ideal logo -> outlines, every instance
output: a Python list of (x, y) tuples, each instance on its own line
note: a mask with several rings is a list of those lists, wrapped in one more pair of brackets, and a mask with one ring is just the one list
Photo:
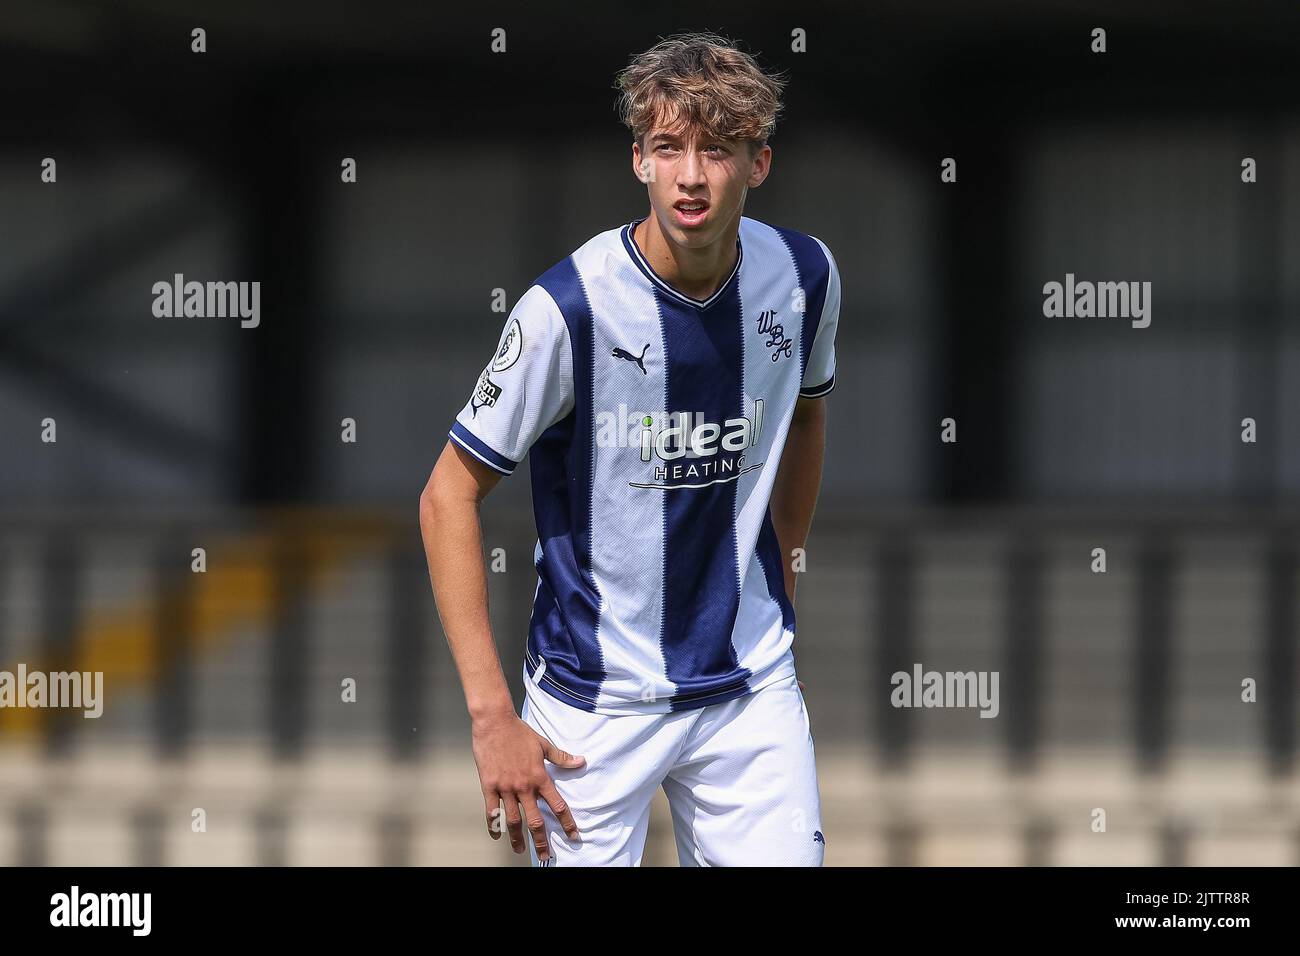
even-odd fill
[(788, 359), (792, 354), (792, 340), (784, 335), (783, 325), (776, 321), (777, 312), (773, 310), (764, 310), (758, 318), (757, 331), (768, 336), (764, 347), (773, 348), (772, 361), (777, 362), (783, 355)]
[(679, 412), (667, 416), (669, 427), (655, 431), (653, 418), (648, 415), (643, 418), (641, 436), (641, 461), (649, 462), (656, 457), (661, 463), (653, 468), (653, 482), (628, 482), (632, 487), (668, 490), (699, 488), (735, 480), (763, 465), (746, 463), (745, 451), (758, 444), (763, 422), (763, 399), (755, 399), (753, 419), (746, 417), (728, 418), (722, 424), (706, 421), (691, 427), (691, 413)]
[(648, 416), (644, 419), (641, 437), (641, 461), (650, 462), (653, 454), (666, 462), (684, 457), (689, 453), (692, 457), (701, 458), (716, 456), (720, 450), (742, 451), (757, 444), (763, 423), (763, 399), (756, 399), (754, 403), (754, 420), (744, 417), (726, 419), (723, 424), (704, 422), (688, 430), (690, 413), (679, 413), (668, 416), (677, 423), (656, 433), (652, 430), (653, 418)]

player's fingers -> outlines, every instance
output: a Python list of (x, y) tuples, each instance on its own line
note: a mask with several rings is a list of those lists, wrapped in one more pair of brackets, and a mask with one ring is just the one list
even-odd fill
[(806, 689), (803, 681), (797, 679), (797, 683), (800, 690), (802, 692)]
[(486, 819), (489, 836), (494, 840), (499, 840), (503, 828), (504, 828), (500, 794), (494, 791), (484, 791), (486, 810)]
[(520, 793), (519, 797), (524, 809), (524, 814), (528, 830), (536, 849), (539, 860), (544, 861), (548, 860), (550, 856), (548, 840), (543, 817), (532, 793)]
[(544, 755), (547, 760), (558, 766), (568, 769), (578, 768), (585, 764), (585, 757), (572, 755), (560, 749), (543, 736)]
[(552, 783), (539, 789), (539, 794), (549, 807), (553, 813), (571, 840), (580, 841), (580, 834), (569, 807)]
[(503, 795), (505, 802), (505, 809), (506, 825), (512, 849), (516, 853), (525, 853), (525, 845), (523, 836), (522, 823), (519, 807), (519, 793), (507, 791)]

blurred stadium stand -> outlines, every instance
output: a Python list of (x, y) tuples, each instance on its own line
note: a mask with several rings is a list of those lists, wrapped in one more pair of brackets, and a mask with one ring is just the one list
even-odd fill
[[(107, 711), (99, 721), (45, 711), (0, 710), (0, 864), (505, 864), (522, 861), (487, 839), (461, 695), (432, 602), (416, 521), (416, 496), (505, 319), (488, 307), (497, 287), (514, 302), (533, 278), (591, 235), (645, 213), (613, 112), (612, 76), (630, 54), (675, 29), (709, 27), (739, 36), (792, 78), (771, 181), (750, 195), (747, 214), (819, 235), (837, 255), (846, 287), (824, 485), (799, 594), (796, 651), (817, 743), (829, 864), (1296, 865), (1300, 860), (1300, 777), (1296, 776), (1300, 481), (1300, 6), (1159, 6), (1044, 4), (923, 2), (854, 13), (804, 3), (799, 16), (748, 4), (698, 23), (646, 7), (571, 19), (527, 7), (451, 14), (372, 0), (361, 23), (349, 4), (134, 3), (6, 6), (0, 13), (0, 66), (9, 120), (0, 140), (0, 670), (43, 662), (106, 672)], [(505, 480), (484, 509), (486, 545), (505, 549), (509, 571), (491, 576), (493, 620), (514, 691), (534, 581), (527, 476)], [(1154, 283), (1153, 326), (1042, 317), (1041, 285), (1065, 276)], [(999, 670), (1002, 714), (891, 708), (889, 674), (918, 662), (937, 670)], [(150, 286), (175, 275), (263, 283), (262, 324), (152, 317)], [(661, 799), (646, 862), (675, 865), (669, 818)], [(1097, 19), (1110, 30), (1111, 53), (1090, 56), (1086, 37)], [(809, 54), (788, 53), (791, 25), (809, 29)], [(487, 31), (507, 27), (511, 52), (493, 58)], [(938, 443), (939, 419), (958, 418), (959, 443)], [(359, 183), (338, 183), (341, 157), (358, 158)], [(938, 183), (941, 157), (958, 158), (958, 184)], [(59, 159), (57, 186), (38, 182), (42, 157)], [(209, 53), (188, 53), (194, 25), (209, 29)], [(1259, 160), (1259, 183), (1240, 183), (1241, 157)], [(1259, 443), (1238, 440), (1245, 416), (1259, 421)], [(339, 442), (341, 418), (357, 420), (358, 443)], [(43, 418), (58, 420), (58, 444), (38, 440)], [(1088, 570), (1094, 547), (1107, 548), (1108, 573)], [(207, 549), (207, 573), (189, 572), (192, 548)], [(1258, 703), (1241, 703), (1242, 678), (1258, 680)], [(1107, 832), (1091, 832), (1093, 808), (1107, 810)], [(358, 681), (355, 704), (339, 699), (347, 677)]]
[[(959, 517), (891, 511), (822, 523), (809, 545), (810, 567), (800, 589), (797, 654), (818, 748), (830, 864), (1017, 864), (1294, 863), (1300, 846), (1294, 702), (1297, 573), (1295, 521), (1242, 521), (1241, 516), (965, 513)], [(504, 849), (487, 841), (458, 682), (439, 629), (410, 516), (375, 511), (176, 519), (11, 518), (4, 556), (4, 660), (105, 672), (107, 708), (99, 720), (52, 710), (0, 710), (0, 863), (506, 863)], [(891, 707), (889, 675), (917, 661), (937, 670), (998, 670), (1001, 714), (985, 721), (973, 710), (902, 710)], [(491, 577), (494, 622), (516, 693), (530, 581), (508, 571)], [(485, 545), (504, 549), (509, 567), (530, 567), (531, 526), (489, 515)], [(647, 862), (675, 861), (662, 799)], [(1090, 548), (1109, 541), (1107, 575), (1089, 572)], [(208, 547), (208, 572), (188, 572), (190, 547)], [(1258, 679), (1260, 703), (1240, 703), (1241, 677)], [(1107, 811), (1107, 833), (1089, 830), (1097, 806)], [(207, 832), (189, 830), (194, 808), (206, 812)], [(343, 679), (356, 680), (356, 702), (342, 701)]]

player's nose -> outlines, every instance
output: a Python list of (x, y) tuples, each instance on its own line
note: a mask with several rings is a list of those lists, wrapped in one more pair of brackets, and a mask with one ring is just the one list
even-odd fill
[(681, 161), (677, 165), (677, 174), (678, 184), (685, 188), (694, 188), (704, 183), (703, 168), (703, 162), (695, 150), (690, 149), (685, 151)]

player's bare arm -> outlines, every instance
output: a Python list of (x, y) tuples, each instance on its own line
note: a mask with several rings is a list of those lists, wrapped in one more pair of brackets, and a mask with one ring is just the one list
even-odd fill
[(810, 528), (820, 487), (825, 445), (826, 398), (800, 398), (796, 404), (771, 499), (773, 525), (781, 545), (786, 593), (793, 606), (798, 576), (793, 568), (793, 551), (804, 547)]
[(420, 498), (420, 525), (437, 608), (463, 688), (472, 726), (472, 746), (484, 798), (489, 836), (499, 840), (501, 806), (513, 851), (524, 854), (524, 821), (541, 860), (549, 856), (546, 833), (537, 800), (544, 800), (572, 839), (579, 840), (578, 827), (545, 768), (544, 759), (566, 768), (582, 767), (584, 759), (561, 751), (517, 717), (490, 627), (479, 506), (502, 477), (448, 441), (436, 464)]
[[(784, 452), (774, 485), (770, 506), (773, 518), (773, 526), (779, 540), (783, 557), (784, 585), (790, 604), (794, 605), (798, 574), (794, 569), (793, 551), (797, 548), (804, 548), (811, 525), (820, 486), (825, 444), (826, 398), (801, 398), (796, 403)], [(800, 690), (806, 689), (803, 680), (797, 680)]]

